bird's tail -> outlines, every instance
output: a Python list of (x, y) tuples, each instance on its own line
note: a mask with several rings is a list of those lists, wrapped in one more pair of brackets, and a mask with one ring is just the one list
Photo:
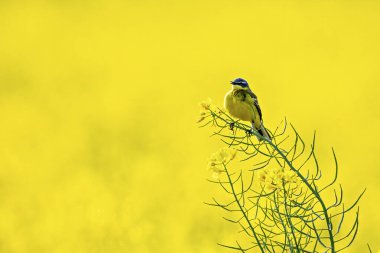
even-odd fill
[[(257, 129), (257, 132), (262, 136), (266, 138), (271, 141), (271, 138), (268, 132), (264, 126), (262, 122), (261, 125), (259, 129)], [(264, 138), (260, 138), (258, 135), (257, 139), (258, 137), (258, 141), (262, 141), (263, 139)]]

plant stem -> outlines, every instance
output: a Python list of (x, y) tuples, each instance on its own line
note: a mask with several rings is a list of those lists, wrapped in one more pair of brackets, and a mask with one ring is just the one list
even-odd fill
[(229, 184), (231, 188), (233, 195), (238, 206), (250, 228), (259, 247), (261, 251), (262, 252), (264, 253), (265, 252), (255, 231), (246, 213), (243, 209), (238, 198), (233, 185), (230, 175), (224, 163), (223, 165), (228, 178)]
[(335, 247), (333, 235), (332, 231), (332, 227), (330, 219), (328, 215), (327, 209), (324, 202), (323, 201), (319, 194), (303, 176), (297, 169), (295, 169), (291, 163), (280, 149), (268, 139), (264, 137), (263, 139), (273, 147), (284, 160), (291, 170), (295, 172), (301, 179), (310, 190), (316, 197), (321, 205), (325, 218), (327, 227), (329, 234), (329, 236), (331, 248), (332, 253), (335, 253)]

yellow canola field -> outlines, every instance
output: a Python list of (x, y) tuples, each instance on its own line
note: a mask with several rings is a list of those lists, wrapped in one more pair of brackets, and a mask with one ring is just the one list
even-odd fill
[(103, 252), (112, 253), (231, 252), (215, 244), (233, 242), (238, 239), (237, 228), (226, 223), (222, 218), (223, 212), (202, 204), (221, 192), (205, 180), (211, 175), (207, 168), (207, 157), (224, 145), (215, 138), (209, 138), (212, 128), (197, 129), (198, 103), (208, 97), (221, 107), (224, 95), (230, 88), (229, 81), (237, 77), (246, 78), (259, 98), (266, 127), (274, 129), (285, 117), (295, 125), (309, 145), (312, 139), (313, 130), (317, 130), (318, 155), (326, 175), (333, 164), (330, 146), (335, 148), (340, 164), (339, 182), (344, 186), (347, 205), (366, 187), (367, 191), (360, 204), (360, 227), (357, 239), (347, 253), (366, 252), (369, 242), (374, 253), (380, 249), (379, 182), (380, 94), (380, 2), (367, 0), (267, 1), (214, 1), (87, 0), (71, 1), (35, 0), (6, 1), (0, 1), (0, 252), (24, 253)]

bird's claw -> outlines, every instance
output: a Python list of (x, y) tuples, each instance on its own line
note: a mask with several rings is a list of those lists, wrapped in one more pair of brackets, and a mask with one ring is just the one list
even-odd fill
[(232, 130), (232, 132), (235, 125), (235, 123), (233, 122), (229, 124), (230, 131), (231, 130)]
[(251, 130), (246, 130), (246, 134), (248, 135), (252, 135), (253, 133), (253, 129), (249, 129)]

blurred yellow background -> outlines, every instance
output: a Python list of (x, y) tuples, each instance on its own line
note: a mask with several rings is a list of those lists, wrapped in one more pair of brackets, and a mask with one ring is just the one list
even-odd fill
[(237, 237), (236, 229), (221, 219), (222, 212), (204, 205), (218, 190), (204, 180), (210, 175), (205, 166), (209, 155), (223, 145), (216, 139), (209, 139), (210, 129), (197, 129), (198, 102), (210, 96), (216, 104), (221, 105), (230, 80), (239, 77), (246, 78), (258, 95), (267, 128), (273, 128), (285, 117), (297, 127), (309, 144), (315, 128), (321, 162), (326, 164), (325, 170), (332, 166), (330, 147), (334, 145), (340, 162), (340, 181), (345, 189), (345, 201), (350, 204), (363, 188), (368, 187), (360, 206), (360, 226), (358, 238), (348, 252), (366, 252), (366, 242), (370, 243), (374, 252), (380, 248), (379, 183), (380, 70), (380, 2), (367, 0), (275, 1), (199, 1), (148, 1), (85, 0), (79, 1), (5, 1), (0, 2), (0, 252), (129, 252), (133, 253), (156, 252), (230, 252), (217, 246), (217, 242), (228, 242)]

